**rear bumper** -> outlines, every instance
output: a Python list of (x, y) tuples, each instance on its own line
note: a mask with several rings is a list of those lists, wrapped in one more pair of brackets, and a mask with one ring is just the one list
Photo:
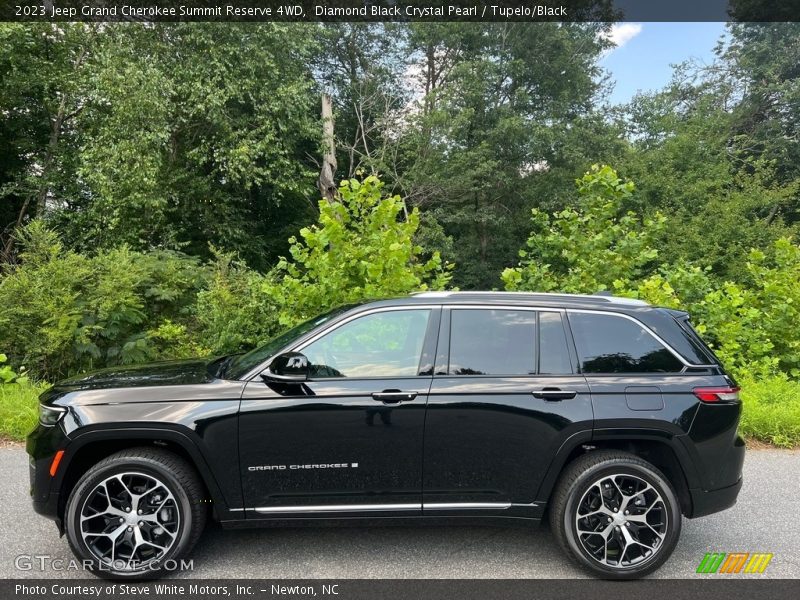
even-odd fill
[(690, 490), (692, 502), (692, 514), (686, 515), (690, 518), (700, 517), (722, 511), (731, 507), (735, 504), (743, 483), (741, 477), (735, 484), (727, 487), (715, 490)]

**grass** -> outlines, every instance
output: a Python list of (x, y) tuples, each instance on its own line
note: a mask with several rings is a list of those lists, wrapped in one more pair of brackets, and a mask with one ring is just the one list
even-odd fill
[(780, 447), (790, 448), (800, 446), (800, 382), (777, 377), (755, 381), (741, 381), (743, 406), (743, 413), (739, 429), (745, 436)]
[(21, 441), (34, 427), (38, 418), (38, 396), (49, 386), (26, 382), (24, 383), (0, 384), (0, 437), (8, 438)]

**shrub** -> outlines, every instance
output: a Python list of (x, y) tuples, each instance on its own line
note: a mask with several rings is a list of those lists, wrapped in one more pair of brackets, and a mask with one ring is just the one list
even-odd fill
[(443, 263), (437, 251), (424, 260), (425, 250), (413, 241), (419, 225), (419, 213), (417, 208), (406, 214), (405, 202), (398, 196), (382, 196), (382, 182), (374, 175), (360, 181), (352, 179), (341, 182), (337, 200), (319, 202), (320, 215), (318, 224), (302, 229), (299, 238), (289, 238), (291, 260), (281, 259), (272, 274), (275, 283), (267, 285), (276, 304), (281, 307), (280, 322), (282, 326), (292, 325), (330, 308), (361, 300), (404, 295), (416, 290), (443, 289), (449, 281), (452, 265)]
[(278, 320), (280, 307), (275, 300), (274, 283), (271, 277), (262, 275), (250, 269), (244, 264), (234, 259), (233, 255), (218, 252), (208, 288), (200, 292), (197, 299), (197, 312), (200, 343), (216, 354), (227, 354), (261, 345), (283, 329)]
[(708, 267), (684, 263), (662, 266), (656, 270), (652, 262), (657, 258), (656, 235), (663, 227), (664, 217), (657, 213), (651, 218), (641, 218), (624, 208), (634, 190), (631, 182), (623, 182), (610, 167), (595, 167), (576, 183), (581, 207), (549, 215), (533, 210), (533, 229), (517, 267), (506, 269), (501, 276), (508, 290), (555, 291), (578, 293), (595, 293), (601, 290), (613, 290), (616, 294), (640, 298), (656, 305), (687, 310), (699, 332), (704, 335), (723, 363), (737, 377), (771, 377), (782, 373), (800, 378), (800, 330), (795, 326), (800, 320), (800, 248), (789, 239), (781, 238), (766, 250), (751, 250), (738, 281), (723, 281), (713, 276)]
[(441, 289), (449, 282), (451, 265), (443, 263), (438, 252), (428, 253), (414, 241), (419, 224), (419, 215), (416, 209), (406, 215), (404, 203), (398, 196), (385, 197), (382, 193), (383, 185), (378, 178), (371, 176), (361, 181), (353, 179), (342, 182), (337, 199), (331, 202), (323, 200), (319, 204), (320, 215), (317, 223), (300, 231), (299, 236), (290, 238), (290, 257), (283, 259), (266, 275), (255, 272), (229, 254), (218, 252), (209, 286), (198, 294), (197, 311), (201, 343), (216, 353), (229, 353), (259, 345), (291, 326), (337, 306), (369, 299), (404, 295), (417, 290)]
[(507, 290), (534, 290), (544, 292), (590, 293), (613, 289), (615, 283), (624, 285), (641, 278), (646, 266), (659, 256), (653, 241), (663, 228), (665, 217), (659, 213), (643, 219), (631, 211), (621, 209), (634, 192), (633, 182), (621, 180), (611, 167), (596, 165), (577, 182), (578, 208), (569, 208), (551, 215), (533, 208), (532, 217), (533, 229), (524, 249), (519, 252), (521, 259), (517, 267), (505, 269), (501, 276)]
[(160, 251), (142, 254), (123, 247), (86, 256), (64, 249), (55, 234), (38, 221), (34, 221), (21, 232), (21, 264), (13, 268), (0, 282), (0, 336), (13, 364), (27, 366), (37, 377), (52, 380), (91, 368), (137, 362), (158, 357), (163, 348), (148, 334), (167, 320), (191, 320), (196, 292), (205, 282), (205, 269), (194, 259), (174, 252)]

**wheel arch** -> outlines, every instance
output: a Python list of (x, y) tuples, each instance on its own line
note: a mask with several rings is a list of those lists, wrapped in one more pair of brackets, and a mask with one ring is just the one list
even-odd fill
[(114, 453), (128, 448), (154, 446), (172, 452), (181, 457), (194, 467), (202, 482), (211, 505), (214, 518), (218, 519), (229, 509), (220, 488), (207, 462), (198, 447), (187, 435), (175, 430), (150, 428), (144, 429), (121, 428), (96, 430), (84, 433), (72, 440), (65, 455), (59, 480), (53, 483), (59, 492), (57, 521), (62, 524), (67, 501), (71, 492), (84, 473), (93, 465)]
[(537, 502), (548, 507), (560, 475), (569, 464), (579, 457), (596, 450), (616, 450), (630, 453), (651, 463), (663, 473), (675, 490), (679, 500), (682, 514), (690, 517), (694, 511), (690, 490), (697, 487), (696, 474), (688, 462), (683, 445), (673, 436), (668, 436), (659, 431), (638, 430), (634, 432), (627, 432), (616, 435), (597, 436), (587, 439), (583, 436), (575, 436), (566, 441), (559, 450), (552, 462), (538, 492)]

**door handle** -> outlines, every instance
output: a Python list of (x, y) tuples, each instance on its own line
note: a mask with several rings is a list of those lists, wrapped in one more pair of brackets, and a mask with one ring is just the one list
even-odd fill
[(562, 390), (558, 388), (543, 388), (545, 389), (532, 391), (532, 395), (536, 398), (551, 401), (558, 401), (576, 398), (577, 392), (573, 390)]
[(397, 390), (385, 390), (381, 392), (375, 392), (371, 394), (372, 398), (385, 404), (395, 404), (406, 401), (410, 401), (416, 398), (418, 392), (412, 391), (412, 392)]

